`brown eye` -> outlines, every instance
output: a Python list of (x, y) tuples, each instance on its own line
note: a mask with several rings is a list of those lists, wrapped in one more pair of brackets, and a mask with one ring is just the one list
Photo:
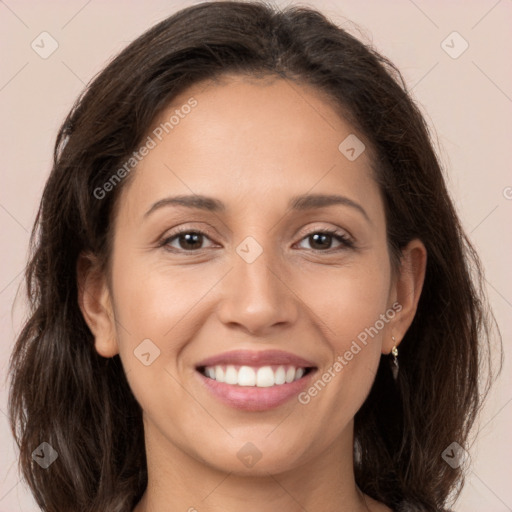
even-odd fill
[[(307, 240), (310, 244), (311, 249), (315, 251), (325, 252), (332, 249), (335, 250), (342, 250), (348, 247), (353, 247), (353, 242), (342, 233), (335, 230), (325, 230), (321, 231), (316, 231), (311, 233), (301, 240)], [(336, 249), (331, 247), (333, 240), (338, 241), (340, 245)]]
[[(162, 243), (162, 245), (171, 250), (181, 250), (187, 252), (192, 252), (203, 249), (202, 244), (205, 239), (209, 239), (204, 233), (197, 231), (192, 231), (183, 231), (166, 238)], [(170, 245), (174, 242), (177, 242), (178, 246)]]

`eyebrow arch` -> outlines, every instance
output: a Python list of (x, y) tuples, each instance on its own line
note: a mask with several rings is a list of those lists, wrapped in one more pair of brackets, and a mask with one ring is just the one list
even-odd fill
[(154, 203), (144, 215), (144, 219), (156, 210), (166, 206), (181, 206), (193, 209), (198, 209), (215, 212), (225, 211), (225, 204), (214, 198), (195, 194), (193, 195), (182, 195), (164, 198)]
[[(293, 197), (289, 200), (288, 208), (297, 211), (302, 211), (310, 209), (315, 209), (339, 204), (353, 208), (362, 214), (369, 223), (370, 221), (368, 215), (361, 205), (345, 196), (325, 194), (306, 194)], [(154, 203), (144, 215), (145, 218), (158, 209), (168, 206), (181, 206), (193, 209), (197, 209), (214, 212), (222, 212), (226, 210), (225, 204), (219, 200), (208, 196), (193, 194), (195, 195), (182, 195), (164, 198)]]
[(341, 205), (348, 206), (355, 209), (364, 216), (367, 221), (371, 222), (365, 210), (360, 204), (345, 196), (330, 194), (305, 194), (291, 198), (289, 204), (289, 208), (300, 211), (310, 209), (326, 207), (339, 204)]

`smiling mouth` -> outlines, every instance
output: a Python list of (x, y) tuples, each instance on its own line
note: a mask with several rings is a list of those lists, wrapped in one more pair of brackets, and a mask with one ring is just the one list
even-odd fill
[(280, 386), (294, 382), (301, 379), (316, 369), (313, 367), (299, 367), (291, 365), (269, 365), (256, 367), (240, 365), (216, 365), (214, 366), (201, 366), (197, 368), (197, 371), (207, 378), (223, 383), (241, 387), (258, 387), (262, 388)]

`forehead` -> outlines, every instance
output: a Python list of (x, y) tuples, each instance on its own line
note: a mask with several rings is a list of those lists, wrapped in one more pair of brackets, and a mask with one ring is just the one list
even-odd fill
[(350, 137), (362, 138), (337, 112), (335, 107), (326, 95), (309, 86), (279, 78), (253, 78), (228, 75), (220, 80), (199, 83), (180, 94), (155, 120), (148, 134), (153, 147), (136, 167), (134, 179), (127, 188), (130, 199), (136, 209), (137, 204), (161, 199), (166, 194), (188, 194), (193, 193), (221, 197), (229, 204), (230, 200), (243, 206), (249, 200), (264, 200), (277, 193), (292, 196), (309, 192), (326, 193), (343, 192), (361, 200), (365, 192), (370, 194), (375, 187), (371, 174), (370, 158), (366, 150), (352, 162), (339, 148)]

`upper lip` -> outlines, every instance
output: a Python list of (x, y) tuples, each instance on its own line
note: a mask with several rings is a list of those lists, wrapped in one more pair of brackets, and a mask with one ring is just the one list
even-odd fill
[(246, 366), (284, 365), (288, 365), (305, 368), (310, 367), (315, 367), (314, 363), (294, 354), (278, 350), (253, 351), (247, 350), (237, 350), (215, 355), (203, 360), (196, 365), (197, 368), (228, 364)]

